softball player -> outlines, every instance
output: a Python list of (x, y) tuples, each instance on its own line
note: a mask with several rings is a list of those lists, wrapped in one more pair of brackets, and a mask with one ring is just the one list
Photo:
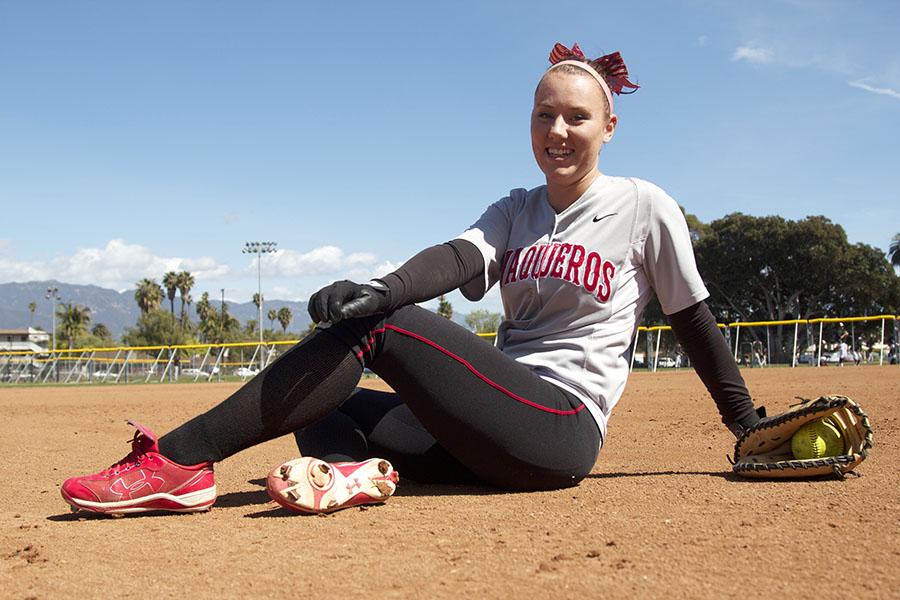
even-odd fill
[[(130, 455), (106, 471), (65, 481), (61, 494), (74, 508), (113, 513), (153, 510), (204, 511), (216, 500), (212, 464), (253, 445), (293, 432), (304, 458), (276, 468), (269, 478), (269, 494), (288, 509), (317, 512), (382, 500), (393, 492), (397, 469), (421, 481), (474, 481), (511, 490), (555, 489), (578, 484), (593, 468), (606, 435), (608, 419), (624, 388), (628, 372), (628, 352), (643, 310), (655, 291), (681, 343), (715, 401), (725, 424), (737, 435), (758, 420), (746, 387), (704, 301), (708, 294), (697, 270), (686, 223), (676, 202), (657, 186), (639, 179), (609, 176), (597, 170), (601, 146), (612, 139), (617, 124), (612, 94), (635, 88), (618, 53), (588, 61), (578, 48), (557, 44), (550, 56), (551, 65), (536, 88), (531, 123), (532, 150), (547, 184), (531, 190), (517, 189), (489, 207), (479, 219), (456, 239), (422, 251), (393, 273), (363, 285), (343, 280), (318, 291), (309, 301), (309, 312), (320, 327), (219, 405), (159, 439), (139, 425)], [(413, 305), (457, 288), (470, 300), (480, 299), (493, 285), (499, 285), (505, 314), (494, 347), (448, 320)], [(380, 375), (396, 393), (375, 392), (355, 388), (365, 367)]]

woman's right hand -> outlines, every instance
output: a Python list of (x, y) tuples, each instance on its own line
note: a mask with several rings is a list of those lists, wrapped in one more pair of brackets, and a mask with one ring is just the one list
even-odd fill
[(315, 323), (326, 322), (334, 324), (346, 318), (354, 318), (368, 316), (385, 312), (390, 304), (390, 293), (387, 287), (379, 282), (371, 282), (367, 284), (359, 284), (347, 280), (335, 282), (323, 288), (311, 296), (308, 305), (308, 313)]

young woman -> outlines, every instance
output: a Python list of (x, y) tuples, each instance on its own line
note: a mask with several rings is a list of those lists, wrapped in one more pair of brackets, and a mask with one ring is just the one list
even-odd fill
[[(607, 421), (626, 384), (630, 341), (654, 290), (678, 338), (717, 405), (724, 422), (735, 435), (758, 420), (746, 387), (704, 301), (708, 294), (697, 270), (686, 223), (676, 202), (655, 185), (639, 179), (608, 176), (598, 170), (600, 150), (616, 133), (613, 93), (635, 88), (618, 53), (588, 61), (579, 48), (556, 45), (536, 90), (531, 121), (532, 150), (547, 183), (532, 190), (516, 189), (492, 206), (458, 238), (422, 251), (393, 273), (363, 285), (343, 280), (318, 291), (309, 301), (310, 314), (321, 326), (222, 403), (159, 439), (139, 425), (130, 455), (107, 470), (65, 481), (61, 494), (74, 508), (111, 513), (157, 510), (191, 511), (209, 509), (216, 497), (212, 464), (254, 445), (295, 431), (303, 459), (279, 466), (269, 475), (269, 494), (288, 509), (317, 512), (386, 499), (397, 480), (392, 464), (415, 479), (434, 482), (475, 481), (510, 490), (552, 489), (576, 485), (593, 468), (606, 433)], [(474, 301), (499, 283), (505, 314), (494, 347), (448, 320), (413, 305), (457, 288)], [(364, 367), (380, 375), (396, 393), (355, 389)]]

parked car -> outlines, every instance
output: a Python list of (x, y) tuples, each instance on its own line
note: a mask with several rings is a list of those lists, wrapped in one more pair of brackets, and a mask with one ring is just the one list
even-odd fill
[(253, 377), (258, 374), (258, 371), (251, 368), (245, 367), (240, 367), (235, 371), (235, 375), (236, 375), (242, 378), (246, 378)]
[(194, 377), (205, 374), (204, 372), (197, 368), (188, 367), (181, 369), (180, 374), (181, 376), (190, 377)]
[(665, 356), (663, 357), (659, 357), (657, 361), (657, 368), (674, 368), (676, 365), (676, 360), (671, 357)]

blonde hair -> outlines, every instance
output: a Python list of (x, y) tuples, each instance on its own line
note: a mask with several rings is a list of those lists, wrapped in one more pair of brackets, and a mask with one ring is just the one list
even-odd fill
[[(548, 74), (557, 73), (575, 75), (583, 77), (587, 77), (595, 81), (603, 92), (603, 100), (606, 113), (608, 116), (611, 112), (607, 95), (600, 84), (587, 70), (571, 64), (561, 64), (559, 65), (550, 67), (543, 75), (539, 81), (535, 89), (535, 94)], [(609, 79), (604, 73), (598, 71), (598, 73), (609, 86)]]

